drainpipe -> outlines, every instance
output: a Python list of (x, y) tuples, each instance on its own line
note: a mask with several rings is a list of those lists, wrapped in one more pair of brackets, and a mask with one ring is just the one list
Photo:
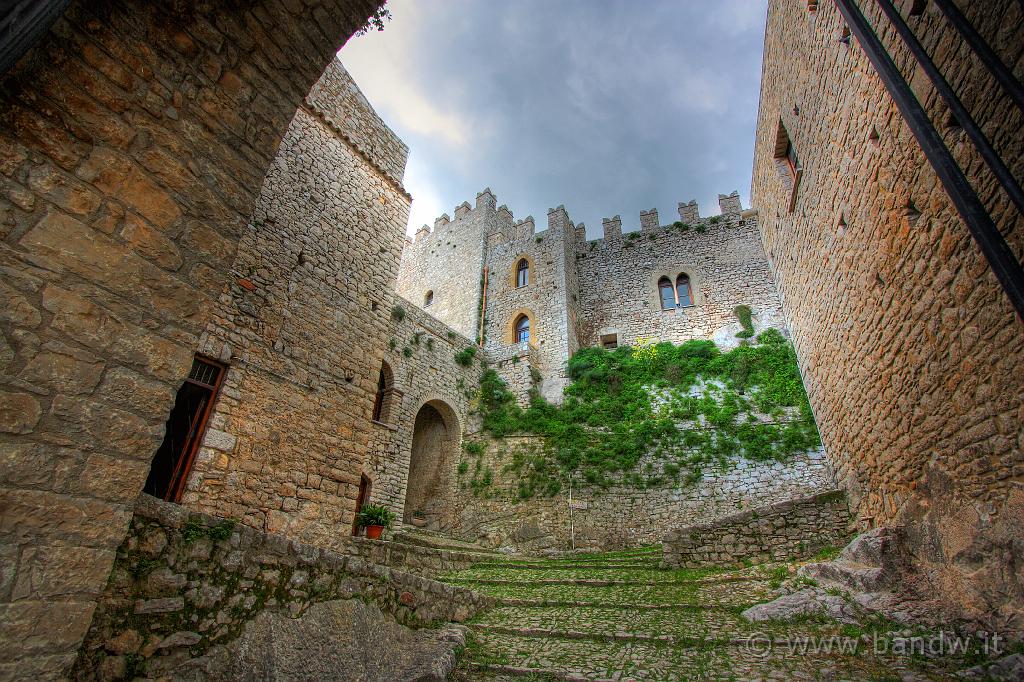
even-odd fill
[(480, 314), (479, 339), (478, 345), (482, 348), (484, 344), (484, 330), (486, 314), (487, 300), (488, 272), (488, 268), (484, 266), (483, 273), (482, 294), (482, 298)]

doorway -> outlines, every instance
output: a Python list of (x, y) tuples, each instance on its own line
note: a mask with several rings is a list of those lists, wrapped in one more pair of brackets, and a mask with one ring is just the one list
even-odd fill
[(414, 516), (424, 519), (431, 525), (435, 525), (444, 510), (451, 476), (451, 469), (457, 454), (459, 439), (459, 428), (456, 415), (449, 405), (439, 400), (434, 400), (423, 405), (416, 416), (414, 424), (403, 521), (410, 524)]

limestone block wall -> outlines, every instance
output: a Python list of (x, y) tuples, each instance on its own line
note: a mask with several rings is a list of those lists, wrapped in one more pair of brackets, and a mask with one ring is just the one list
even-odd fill
[(469, 589), (448, 585), (349, 555), (322, 549), (201, 514), (143, 495), (138, 502), (127, 537), (118, 550), (111, 578), (104, 592), (75, 667), (75, 678), (114, 679), (144, 675), (148, 677), (175, 676), (175, 668), (237, 638), (245, 624), (267, 608), (286, 609), (293, 616), (298, 616), (315, 603), (336, 599), (358, 598), (371, 602), (399, 622), (416, 627), (428, 626), (437, 621), (464, 621), (494, 601)]
[[(479, 322), (480, 290), (484, 259), (485, 238), (496, 220), (495, 196), (488, 189), (477, 195), (475, 207), (471, 208), (467, 201), (455, 208), (453, 220), (446, 213), (437, 219), (432, 230), (426, 226), (417, 231), (414, 241), (407, 242), (403, 251), (396, 290), (399, 295), (422, 308), (428, 308), (431, 315), (466, 337), (476, 340), (480, 333)], [(428, 307), (425, 298), (432, 291), (432, 301)]]
[[(1018, 632), (1024, 631), (1024, 595), (1014, 575), (1024, 546), (1019, 521), (1024, 515), (1024, 328), (856, 40), (847, 46), (837, 41), (844, 23), (833, 4), (821, 3), (812, 15), (802, 3), (772, 0), (769, 11), (752, 191), (767, 254), (777, 279), (806, 386), (825, 447), (862, 526), (905, 524), (922, 588), (949, 601), (962, 616), (997, 619)], [(921, 15), (907, 20), (1017, 178), (1024, 177), (1024, 119), (931, 2)], [(1019, 260), (1024, 256), (1024, 221), (983, 165), (874, 4), (862, 3), (890, 50)], [(1005, 64), (1020, 64), (1022, 8), (1010, 0), (958, 4)], [(774, 159), (781, 122), (799, 158), (803, 175), (794, 202)]]
[(851, 534), (852, 520), (845, 495), (841, 490), (833, 490), (727, 516), (712, 522), (683, 527), (669, 532), (663, 540), (664, 562), (669, 567), (692, 568), (711, 566), (736, 566), (747, 561), (757, 563), (809, 558), (826, 546), (838, 547), (845, 545)]
[(62, 675), (84, 634), (131, 515), (131, 505), (143, 485), (169, 411), (214, 304), (227, 280), (237, 244), (246, 229), (261, 183), (294, 112), (340, 46), (381, 3), (371, 0), (323, 0), (299, 6), (260, 1), (251, 4), (129, 1), (116, 3), (75, 1), (19, 63), (0, 77), (0, 256), (3, 308), (0, 314), (0, 508), (0, 562), (5, 568), (0, 585), (0, 678), (52, 679)]
[[(414, 429), (417, 414), (427, 403), (439, 411), (452, 438), (450, 442), (442, 444), (447, 460), (457, 462), (461, 449), (461, 434), (472, 427), (471, 402), (478, 392), (481, 363), (476, 360), (467, 367), (455, 363), (455, 355), (474, 343), (402, 298), (393, 296), (393, 305), (401, 306), (405, 313), (401, 320), (391, 317), (390, 336), (384, 358), (393, 377), (393, 391), (387, 399), (381, 422), (374, 422), (368, 457), (364, 468), (372, 482), (370, 501), (375, 504), (384, 504), (394, 511), (400, 523), (405, 509), (410, 472)], [(442, 471), (442, 487), (434, 503), (442, 506), (450, 503), (454, 480), (451, 464)]]
[(395, 183), (402, 184), (408, 153), (408, 146), (404, 144), (377, 114), (356, 84), (347, 70), (332, 64), (315, 83), (306, 98), (306, 102), (312, 106), (315, 112), (324, 117), (334, 129), (346, 138), (373, 165)]
[[(570, 526), (568, 479), (562, 480), (559, 493), (551, 497), (539, 496), (524, 500), (517, 499), (519, 475), (506, 469), (516, 450), (542, 450), (542, 440), (532, 436), (518, 436), (491, 441), (480, 461), (480, 471), (490, 470), (493, 482), (475, 495), (468, 481), (477, 469), (475, 458), (466, 454), (467, 473), (459, 477), (459, 498), (452, 511), (452, 532), (462, 539), (476, 541), (492, 547), (508, 547), (527, 553), (569, 550), (573, 532), (577, 549), (601, 550), (659, 543), (666, 534), (684, 525), (708, 523), (744, 510), (764, 508), (781, 501), (803, 498), (836, 488), (833, 474), (820, 450), (797, 455), (787, 462), (757, 462), (739, 459), (727, 466), (705, 466), (701, 480), (695, 484), (667, 483), (643, 488), (621, 482), (608, 488), (588, 487), (578, 479), (573, 482), (572, 532)], [(641, 461), (640, 472), (649, 463), (658, 474), (657, 462)]]
[[(232, 268), (234, 280), (220, 298), (213, 319), (199, 341), (199, 351), (228, 363), (227, 376), (183, 499), (185, 505), (212, 515), (238, 519), (248, 526), (327, 546), (338, 533), (349, 534), (361, 473), (375, 429), (371, 416), (380, 365), (390, 332), (391, 296), (385, 292), (395, 280), (410, 199), (403, 189), (352, 146), (354, 131), (342, 137), (320, 112), (322, 89), (314, 89), (309, 107), (297, 111), (266, 178), (262, 192)], [(334, 60), (323, 79), (336, 80), (344, 68)], [(323, 109), (329, 113), (335, 103), (327, 101)]]
[[(486, 326), (485, 349), (493, 355), (513, 352), (515, 344), (514, 323), (523, 313), (530, 318), (530, 349), (535, 358), (535, 366), (543, 377), (553, 379), (547, 386), (557, 386), (557, 379), (565, 376), (565, 366), (576, 343), (575, 334), (570, 337), (567, 302), (575, 293), (568, 290), (568, 271), (566, 253), (574, 250), (575, 230), (564, 209), (560, 207), (549, 212), (547, 230), (536, 232), (532, 217), (520, 222), (490, 240), (487, 255), (488, 280), (485, 322)], [(526, 258), (530, 268), (528, 283), (522, 287), (516, 287), (515, 267), (522, 258)], [(560, 401), (561, 393), (559, 389), (544, 396), (555, 402)]]
[[(680, 211), (685, 217), (686, 230), (670, 225), (660, 226), (656, 210), (641, 214), (642, 229), (623, 233), (620, 218), (606, 219), (603, 239), (580, 243), (574, 256), (578, 268), (580, 309), (577, 327), (581, 345), (598, 345), (602, 334), (616, 334), (620, 345), (632, 344), (642, 336), (677, 343), (692, 339), (714, 339), (724, 345), (736, 342), (735, 335), (742, 328), (732, 310), (739, 304), (751, 306), (756, 331), (772, 326), (787, 334), (773, 276), (761, 245), (755, 215), (738, 213), (739, 197), (722, 197), (732, 202), (723, 205), (723, 215), (699, 219), (696, 204), (682, 204)], [(688, 308), (661, 310), (657, 284), (661, 276), (667, 276), (674, 285), (680, 272), (689, 275), (695, 304)]]

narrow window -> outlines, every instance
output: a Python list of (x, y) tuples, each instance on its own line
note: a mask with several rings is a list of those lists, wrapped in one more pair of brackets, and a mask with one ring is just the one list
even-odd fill
[(780, 119), (778, 126), (774, 154), (774, 160), (785, 190), (789, 192), (788, 212), (794, 211), (797, 192), (802, 174), (798, 155), (785, 127)]
[(525, 343), (529, 341), (530, 337), (530, 320), (526, 315), (522, 315), (515, 321), (515, 343)]
[(217, 363), (196, 357), (188, 376), (176, 395), (175, 403), (166, 424), (165, 437), (154, 456), (143, 492), (171, 502), (179, 502), (205, 432), (206, 424), (217, 396), (224, 372), (224, 367)]
[(689, 276), (682, 272), (677, 278), (676, 287), (678, 298), (678, 304), (680, 308), (693, 305), (692, 291)]
[(379, 375), (372, 415), (372, 420), (376, 422), (384, 422), (388, 415), (387, 410), (393, 382), (391, 370), (386, 363), (382, 363)]
[(675, 295), (671, 281), (666, 277), (662, 277), (658, 283), (661, 306), (663, 310), (668, 310), (676, 308), (676, 302)]
[(526, 286), (528, 284), (529, 274), (529, 262), (524, 258), (519, 260), (516, 267), (516, 287), (519, 288)]
[(433, 303), (434, 295), (433, 290), (428, 290), (424, 297), (424, 307), (429, 307)]
[(601, 335), (600, 340), (602, 347), (606, 349), (610, 350), (614, 349), (618, 347), (617, 338), (617, 334), (609, 334), (605, 335)]

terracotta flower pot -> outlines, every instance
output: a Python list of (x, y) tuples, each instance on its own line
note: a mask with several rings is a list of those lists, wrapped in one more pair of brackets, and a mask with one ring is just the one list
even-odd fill
[(385, 526), (375, 525), (370, 525), (366, 527), (366, 537), (369, 539), (380, 539)]

